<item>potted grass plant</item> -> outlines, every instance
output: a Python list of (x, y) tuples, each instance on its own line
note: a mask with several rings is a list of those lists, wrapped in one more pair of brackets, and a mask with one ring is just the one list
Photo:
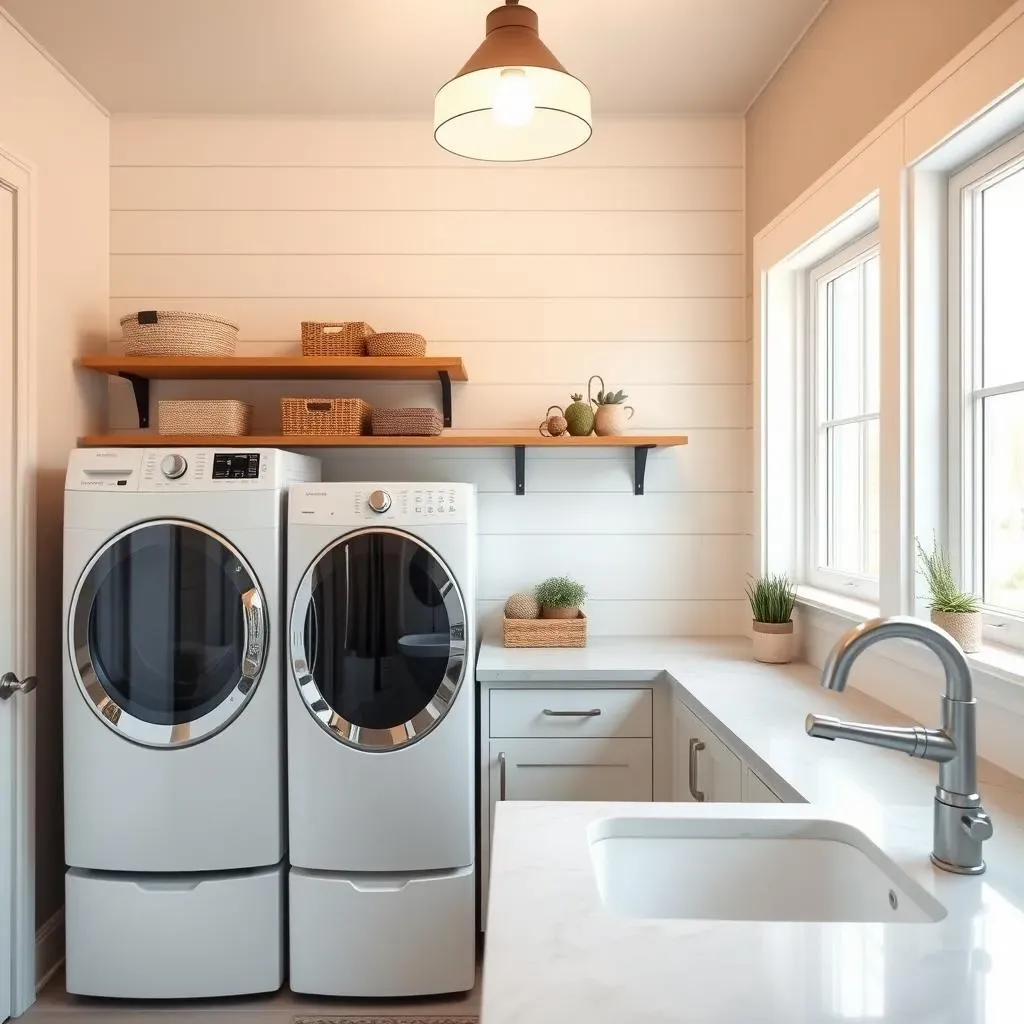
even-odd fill
[(777, 664), (786, 663), (792, 661), (794, 633), (792, 615), (796, 597), (795, 587), (785, 574), (767, 574), (748, 581), (747, 594), (753, 617), (753, 650), (755, 661)]
[(931, 622), (951, 635), (966, 653), (976, 653), (982, 649), (982, 617), (979, 597), (962, 590), (957, 584), (948, 556), (933, 537), (932, 550), (928, 553), (918, 539), (917, 547), (921, 573), (925, 578), (930, 594)]
[(536, 587), (536, 597), (541, 609), (540, 618), (549, 618), (574, 619), (579, 617), (580, 608), (587, 596), (585, 586), (568, 577), (551, 577)]

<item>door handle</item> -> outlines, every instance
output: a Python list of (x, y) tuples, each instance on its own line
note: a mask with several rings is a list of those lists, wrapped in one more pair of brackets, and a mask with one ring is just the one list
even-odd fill
[(18, 679), (17, 675), (11, 672), (6, 672), (0, 679), (0, 700), (8, 700), (17, 693), (28, 693), (36, 688), (37, 680), (35, 676), (29, 676), (22, 680)]
[(265, 623), (263, 604), (260, 594), (254, 587), (241, 595), (243, 616), (245, 625), (245, 637), (242, 670), (244, 677), (254, 681), (258, 678), (264, 662), (266, 640), (264, 627)]
[(601, 709), (597, 708), (586, 710), (577, 711), (573, 710), (554, 710), (545, 708), (542, 712), (543, 716), (554, 717), (571, 717), (588, 718), (602, 715)]
[(698, 776), (698, 754), (705, 749), (705, 744), (697, 738), (690, 738), (689, 743), (689, 761), (688, 786), (690, 794), (695, 802), (705, 802), (705, 793), (697, 788)]
[(504, 801), (506, 797), (507, 771), (507, 758), (505, 752), (499, 752), (498, 756), (499, 772), (499, 800)]

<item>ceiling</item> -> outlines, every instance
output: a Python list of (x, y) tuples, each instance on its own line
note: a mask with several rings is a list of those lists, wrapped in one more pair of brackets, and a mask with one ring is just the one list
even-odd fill
[[(483, 38), (484, 18), (496, 0), (0, 0), (12, 17), (111, 113), (247, 115), (429, 116), (435, 90), (457, 71)], [(819, 12), (826, 0), (534, 0), (543, 39), (567, 68), (590, 86), (597, 115), (742, 113)]]

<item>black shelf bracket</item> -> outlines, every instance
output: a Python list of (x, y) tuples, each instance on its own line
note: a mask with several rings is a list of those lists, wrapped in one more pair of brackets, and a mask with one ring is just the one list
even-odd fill
[(443, 424), (446, 429), (452, 427), (452, 397), (451, 380), (448, 371), (440, 370), (438, 375), (441, 388), (442, 404)]
[(525, 445), (517, 445), (514, 447), (515, 467), (515, 493), (520, 496), (525, 494)]
[(640, 496), (644, 495), (645, 477), (648, 452), (656, 446), (653, 445), (638, 445), (634, 447), (634, 496)]
[(131, 384), (137, 408), (139, 429), (147, 429), (150, 424), (150, 379), (126, 372), (119, 372), (119, 376)]

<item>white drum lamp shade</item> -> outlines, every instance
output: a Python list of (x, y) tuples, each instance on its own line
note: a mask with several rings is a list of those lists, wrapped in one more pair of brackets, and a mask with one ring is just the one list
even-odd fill
[(467, 158), (501, 162), (517, 162), (549, 158), (569, 152), (585, 144), (592, 134), (591, 93), (583, 82), (569, 74), (539, 38), (537, 14), (530, 8), (518, 6), (517, 0), (506, 0), (506, 5), (491, 11), (486, 20), (486, 38), (455, 77), (440, 88), (435, 99), (434, 138), (442, 148)]

